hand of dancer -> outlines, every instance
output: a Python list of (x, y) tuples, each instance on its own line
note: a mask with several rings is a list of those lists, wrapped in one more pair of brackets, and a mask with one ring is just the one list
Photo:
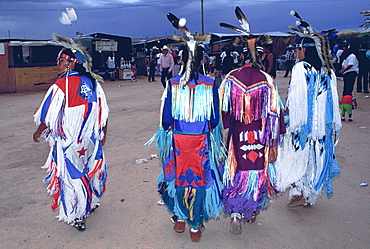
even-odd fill
[(33, 137), (34, 142), (40, 142), (39, 139), (42, 133), (47, 127), (45, 123), (41, 123), (36, 131), (34, 132)]
[(269, 150), (268, 162), (271, 163), (275, 162), (276, 161), (278, 152), (277, 151), (277, 146), (272, 146), (274, 147), (270, 147)]

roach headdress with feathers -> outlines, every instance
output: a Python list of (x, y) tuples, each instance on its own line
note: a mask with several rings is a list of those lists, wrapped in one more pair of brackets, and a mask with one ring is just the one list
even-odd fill
[(310, 24), (302, 19), (300, 15), (296, 12), (292, 10), (290, 14), (298, 19), (296, 22), (296, 27), (288, 26), (300, 37), (309, 37), (315, 42), (305, 43), (303, 38), (300, 44), (296, 43), (295, 46), (296, 48), (309, 47), (316, 47), (317, 53), (321, 61), (322, 67), (327, 70), (334, 69), (334, 67), (330, 59), (329, 51), (330, 51), (329, 41), (325, 37), (314, 31)]
[[(68, 38), (54, 33), (53, 36), (53, 40), (60, 44), (62, 46), (66, 49), (70, 49), (72, 51), (77, 63), (82, 65), (85, 68), (86, 72), (90, 73), (93, 78), (100, 82), (103, 82), (103, 80), (100, 76), (93, 73), (92, 70), (92, 59), (91, 57), (85, 48), (81, 45), (75, 42), (72, 38)], [(63, 48), (59, 54), (59, 56), (63, 54)]]
[[(255, 49), (251, 49), (248, 42), (248, 38), (252, 37), (252, 33), (250, 31), (250, 27), (249, 22), (242, 10), (237, 6), (235, 9), (235, 15), (241, 26), (241, 28), (225, 23), (218, 24), (222, 27), (224, 27), (246, 36), (248, 37), (245, 37), (241, 36), (235, 39), (234, 46), (242, 47), (243, 53), (247, 54), (247, 56), (246, 56), (253, 67), (258, 68), (263, 70), (264, 68), (258, 55)], [(259, 40), (259, 38), (256, 39)]]
[(189, 52), (189, 56), (186, 65), (186, 69), (184, 75), (181, 77), (180, 82), (181, 86), (185, 86), (189, 82), (191, 81), (193, 76), (196, 69), (195, 65), (195, 61), (197, 57), (196, 52), (197, 54), (197, 46), (203, 41), (210, 40), (210, 35), (206, 35), (192, 34), (186, 25), (186, 19), (184, 18), (179, 19), (173, 13), (168, 13), (167, 16), (168, 20), (171, 22), (172, 26), (180, 31), (185, 35), (181, 36), (174, 36), (174, 40), (182, 41), (186, 42)]

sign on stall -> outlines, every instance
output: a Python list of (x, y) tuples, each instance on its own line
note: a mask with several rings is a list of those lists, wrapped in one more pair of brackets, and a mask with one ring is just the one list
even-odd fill
[(119, 42), (111, 41), (97, 41), (95, 42), (96, 46), (96, 51), (117, 51), (118, 43)]

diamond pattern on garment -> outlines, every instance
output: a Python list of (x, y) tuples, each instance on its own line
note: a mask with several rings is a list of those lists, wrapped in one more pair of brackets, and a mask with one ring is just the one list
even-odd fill
[(257, 161), (256, 160), (259, 156), (259, 154), (253, 151), (251, 151), (246, 157), (252, 161), (253, 162)]
[(244, 151), (245, 151), (249, 150), (247, 151), (255, 150), (259, 150), (264, 147), (262, 146), (264, 145), (258, 144), (254, 144), (256, 145), (244, 145), (239, 148)]

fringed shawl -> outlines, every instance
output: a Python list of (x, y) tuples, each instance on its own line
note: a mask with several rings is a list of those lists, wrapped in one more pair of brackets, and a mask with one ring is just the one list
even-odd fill
[(215, 111), (213, 107), (213, 81), (209, 81), (211, 80), (201, 75), (196, 84), (194, 81), (190, 82), (184, 87), (174, 78), (171, 83), (168, 87), (171, 87), (172, 99), (172, 115), (174, 119), (179, 120), (190, 122), (210, 120), (212, 115)]
[(289, 93), (287, 98), (286, 107), (289, 111), (289, 125), (287, 128), (287, 132), (298, 132), (305, 135), (302, 138), (302, 142), (308, 137), (314, 140), (322, 138), (326, 132), (326, 125), (330, 124), (334, 130), (335, 133), (339, 131), (341, 127), (340, 114), (337, 90), (336, 76), (332, 71), (330, 75), (321, 70), (319, 72), (309, 64), (305, 62), (300, 62), (294, 66), (289, 89)]
[(279, 138), (279, 125), (278, 114), (280, 110), (277, 93), (271, 76), (258, 69), (249, 67), (243, 67), (234, 70), (227, 75), (221, 85), (220, 90), (221, 107), (223, 112), (229, 112), (235, 120), (248, 124), (254, 121), (262, 119), (262, 141), (265, 145), (269, 140)]

